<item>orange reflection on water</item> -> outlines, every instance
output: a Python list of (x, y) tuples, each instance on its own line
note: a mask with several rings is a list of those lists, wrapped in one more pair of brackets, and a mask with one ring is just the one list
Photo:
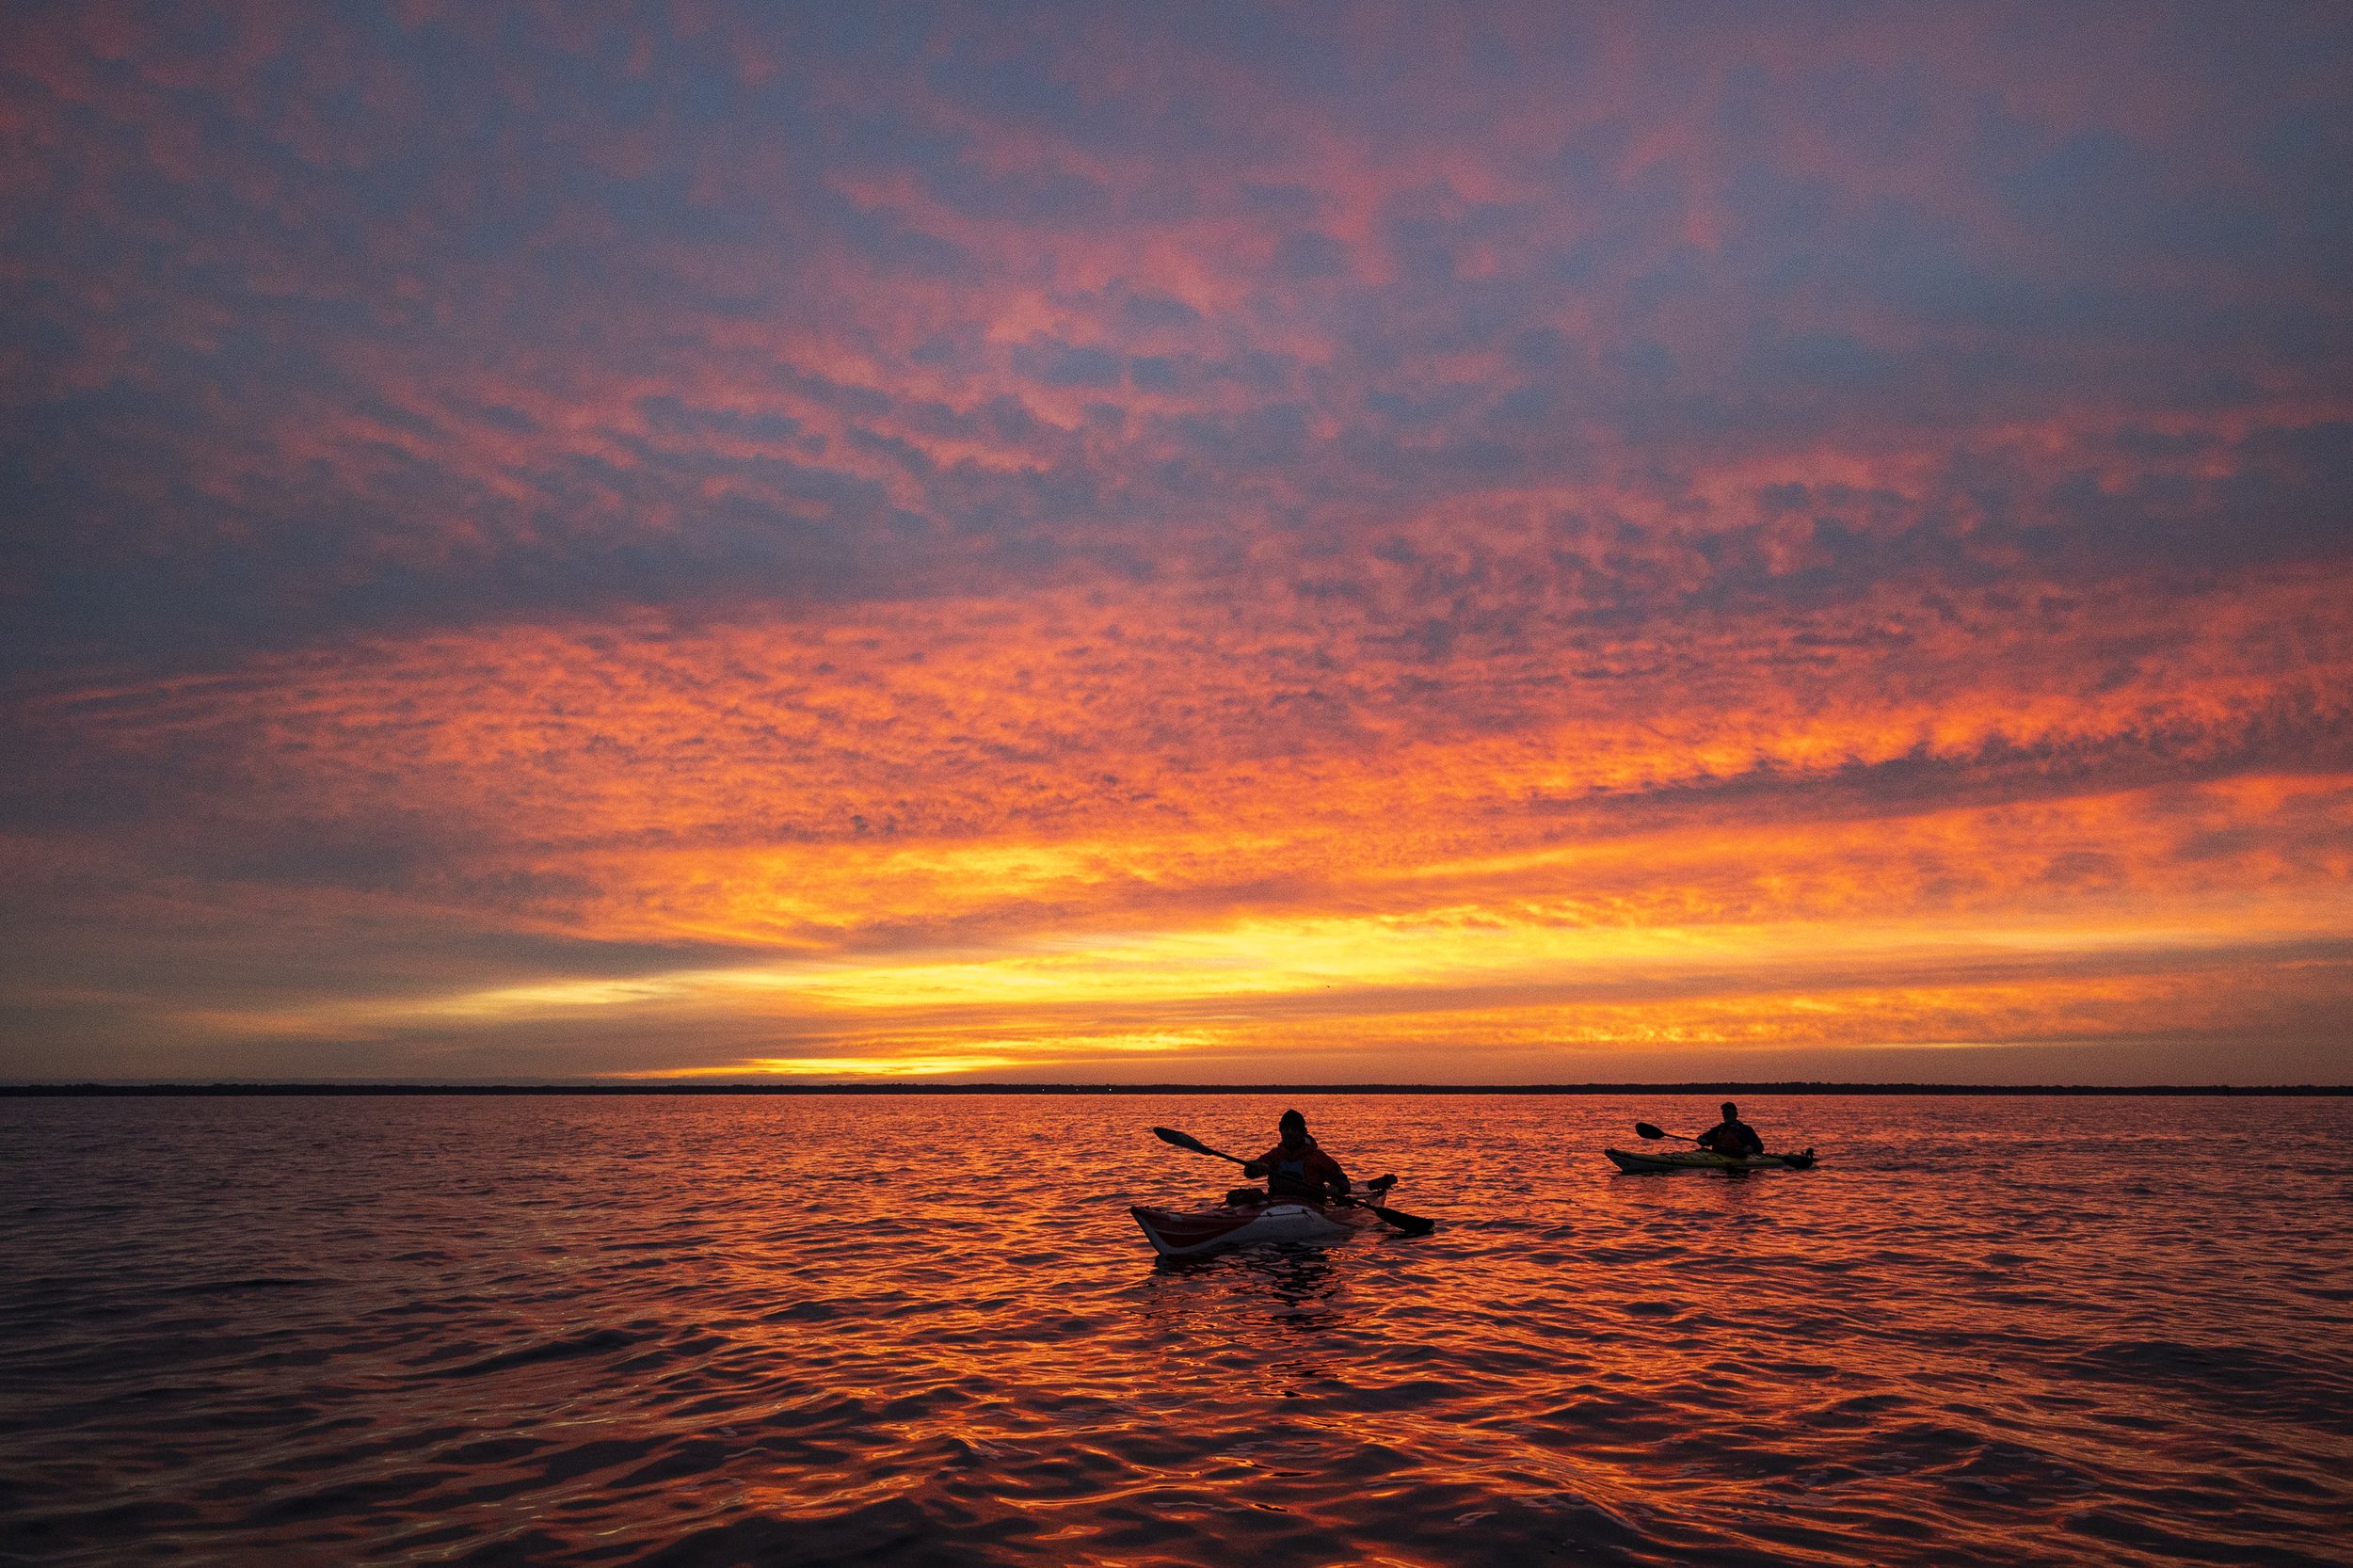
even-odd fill
[[(15, 1397), (39, 1417), (0, 1428), (0, 1465), (44, 1484), (22, 1508), (49, 1546), (99, 1560), (135, 1554), (159, 1512), (192, 1550), (255, 1561), (335, 1554), (359, 1531), (567, 1564), (628, 1554), (786, 1561), (883, 1560), (943, 1541), (969, 1562), (1537, 1560), (1567, 1544), (1627, 1561), (1776, 1556), (1797, 1533), (1826, 1564), (1891, 1561), (1931, 1532), (1985, 1556), (2038, 1557), (2092, 1509), (2218, 1557), (2248, 1539), (2325, 1556), (2344, 1486), (2329, 1437), (2344, 1408), (2345, 1207), (2330, 1202), (2350, 1127), (2345, 1101), (1759, 1096), (1741, 1109), (1774, 1147), (1817, 1146), (1818, 1167), (1740, 1177), (1619, 1176), (1600, 1158), (1641, 1119), (1690, 1133), (1714, 1115), (1714, 1097), (1391, 1096), (668, 1096), (16, 1101), (24, 1202), (0, 1211), (0, 1238), (45, 1267), (0, 1273), (0, 1313), (18, 1324)], [(1437, 1229), (1158, 1261), (1127, 1206), (1208, 1204), (1232, 1168), (1155, 1141), (1154, 1125), (1253, 1151), (1291, 1104), (1354, 1175), (1401, 1174), (1393, 1204)], [(62, 1288), (108, 1302), (107, 1342), (94, 1352), (87, 1318), (31, 1308)], [(88, 1224), (135, 1178), (143, 1201)]]

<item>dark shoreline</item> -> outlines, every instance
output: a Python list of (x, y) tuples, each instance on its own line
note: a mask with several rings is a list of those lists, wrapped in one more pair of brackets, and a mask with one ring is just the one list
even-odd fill
[(1465, 1096), (1623, 1096), (1634, 1095), (2323, 1097), (2353, 1096), (2353, 1085), (2013, 1085), (1960, 1083), (1704, 1080), (1515, 1085), (1362, 1083), (1217, 1084), (1181, 1083), (362, 1083), (359, 1082), (54, 1083), (0, 1084), (0, 1097), (214, 1097), (262, 1096), (1058, 1096), (1089, 1095), (1310, 1096), (1345, 1095)]

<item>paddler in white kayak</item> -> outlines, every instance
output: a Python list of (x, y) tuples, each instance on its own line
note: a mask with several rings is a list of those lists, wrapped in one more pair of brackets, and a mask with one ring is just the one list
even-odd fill
[(1699, 1147), (1728, 1158), (1748, 1158), (1765, 1154), (1765, 1144), (1756, 1130), (1739, 1118), (1737, 1104), (1727, 1101), (1721, 1104), (1721, 1123), (1698, 1137), (1695, 1142)]
[(1344, 1198), (1351, 1194), (1351, 1181), (1340, 1165), (1309, 1136), (1304, 1115), (1294, 1109), (1286, 1111), (1278, 1120), (1278, 1144), (1242, 1167), (1244, 1176), (1266, 1180), (1270, 1198), (1303, 1198), (1321, 1202), (1327, 1195)]
[(1308, 1135), (1303, 1114), (1291, 1110), (1281, 1118), (1279, 1144), (1257, 1160), (1246, 1160), (1211, 1147), (1177, 1129), (1155, 1126), (1151, 1133), (1163, 1143), (1243, 1166), (1248, 1175), (1266, 1178), (1271, 1192), (1256, 1188), (1235, 1189), (1217, 1208), (1189, 1212), (1132, 1205), (1129, 1212), (1162, 1256), (1182, 1257), (1253, 1241), (1330, 1241), (1374, 1222), (1409, 1236), (1428, 1236), (1435, 1227), (1435, 1222), (1383, 1206), (1396, 1176), (1385, 1175), (1365, 1185), (1363, 1199), (1349, 1196), (1352, 1185), (1344, 1171)]

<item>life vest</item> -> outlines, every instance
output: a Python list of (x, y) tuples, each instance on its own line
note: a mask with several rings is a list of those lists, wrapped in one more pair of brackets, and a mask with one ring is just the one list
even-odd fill
[(1311, 1138), (1296, 1148), (1280, 1144), (1254, 1163), (1266, 1172), (1269, 1191), (1272, 1195), (1309, 1195), (1321, 1198), (1332, 1188), (1346, 1188), (1346, 1176), (1337, 1165)]
[(1751, 1127), (1744, 1122), (1723, 1123), (1713, 1128), (1700, 1140), (1702, 1145), (1728, 1158), (1747, 1158), (1763, 1152), (1762, 1141)]

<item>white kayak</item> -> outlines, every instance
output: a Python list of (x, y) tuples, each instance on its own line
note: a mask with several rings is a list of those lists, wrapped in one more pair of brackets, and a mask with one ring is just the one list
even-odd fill
[(1729, 1157), (1700, 1149), (1650, 1152), (1628, 1152), (1609, 1147), (1603, 1152), (1624, 1173), (1653, 1173), (1683, 1170), (1742, 1171), (1774, 1169), (1809, 1169), (1817, 1162), (1813, 1148), (1790, 1154), (1769, 1154), (1748, 1157)]
[(1192, 1256), (1234, 1246), (1268, 1242), (1323, 1242), (1337, 1240), (1380, 1222), (1367, 1208), (1329, 1206), (1305, 1201), (1283, 1200), (1259, 1204), (1229, 1204), (1189, 1212), (1133, 1205), (1129, 1211), (1156, 1250), (1165, 1256)]

